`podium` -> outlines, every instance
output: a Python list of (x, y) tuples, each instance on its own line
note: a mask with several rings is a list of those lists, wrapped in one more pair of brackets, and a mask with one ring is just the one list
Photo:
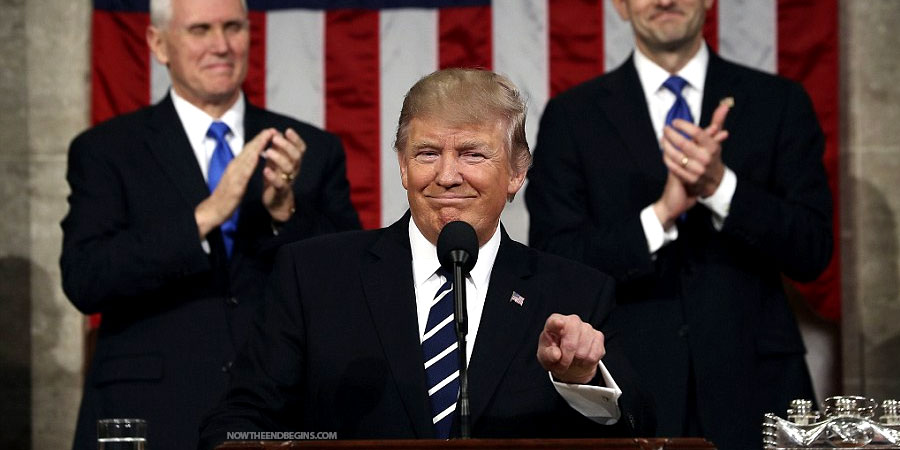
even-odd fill
[(517, 449), (528, 450), (716, 450), (711, 443), (701, 438), (638, 438), (634, 439), (493, 439), (441, 440), (319, 440), (297, 441), (231, 441), (219, 445), (215, 450), (291, 450), (295, 449), (312, 450), (489, 450), (513, 450)]

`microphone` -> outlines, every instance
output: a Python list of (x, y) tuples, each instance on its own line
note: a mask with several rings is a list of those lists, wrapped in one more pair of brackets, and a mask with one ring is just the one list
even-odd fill
[(460, 436), (463, 440), (470, 438), (470, 416), (468, 392), (466, 350), (467, 318), (465, 283), (465, 277), (475, 265), (478, 257), (478, 241), (476, 233), (473, 227), (464, 221), (454, 221), (445, 225), (439, 235), (437, 243), (437, 251), (439, 260), (443, 268), (453, 273), (455, 323), (460, 357), (460, 372), (459, 376), (460, 390), (457, 410), (459, 414)]
[(442, 267), (448, 270), (452, 270), (455, 264), (459, 264), (462, 268), (464, 273), (468, 274), (476, 263), (479, 250), (477, 236), (473, 227), (464, 221), (454, 221), (445, 225), (439, 235), (437, 243), (437, 249), (438, 257)]

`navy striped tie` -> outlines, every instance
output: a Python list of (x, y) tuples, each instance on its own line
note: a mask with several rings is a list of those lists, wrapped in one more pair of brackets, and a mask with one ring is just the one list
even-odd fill
[(435, 295), (429, 313), (422, 343), (428, 392), (432, 408), (432, 417), (437, 439), (448, 439), (459, 392), (459, 353), (455, 330), (452, 276), (448, 271), (441, 269), (436, 272), (446, 280)]

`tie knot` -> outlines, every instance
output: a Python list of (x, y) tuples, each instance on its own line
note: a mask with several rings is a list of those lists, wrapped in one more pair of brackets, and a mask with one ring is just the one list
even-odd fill
[(672, 92), (677, 96), (680, 96), (683, 89), (687, 83), (687, 81), (681, 77), (676, 75), (672, 75), (663, 83), (663, 87), (664, 87)]
[(230, 132), (230, 128), (224, 122), (218, 121), (214, 121), (210, 126), (206, 135), (219, 141), (224, 140), (225, 136)]
[(441, 267), (435, 272), (440, 276), (441, 276), (447, 281), (453, 281), (453, 275), (452, 271), (447, 269), (443, 267)]

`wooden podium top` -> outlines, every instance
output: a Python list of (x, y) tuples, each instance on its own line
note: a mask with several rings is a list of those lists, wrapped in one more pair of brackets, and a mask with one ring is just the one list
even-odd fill
[(295, 441), (231, 441), (218, 446), (216, 450), (289, 450), (293, 449), (316, 450), (366, 449), (401, 450), (450, 450), (515, 449), (540, 450), (561, 449), (584, 450), (592, 449), (607, 450), (716, 450), (711, 443), (701, 438), (638, 438), (636, 439), (502, 439), (406, 440), (321, 440)]

